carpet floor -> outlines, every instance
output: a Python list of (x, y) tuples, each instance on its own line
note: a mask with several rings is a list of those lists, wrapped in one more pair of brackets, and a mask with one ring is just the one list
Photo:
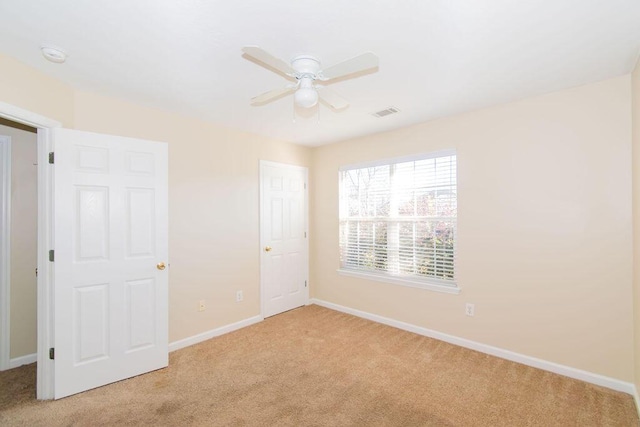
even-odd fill
[(632, 426), (640, 426), (633, 398), (629, 395), (505, 360), (317, 306), (312, 305), (275, 316), (255, 325), (170, 353), (170, 367), (56, 401), (35, 401), (35, 364), (0, 372), (0, 426), (98, 426), (102, 425), (207, 426)]

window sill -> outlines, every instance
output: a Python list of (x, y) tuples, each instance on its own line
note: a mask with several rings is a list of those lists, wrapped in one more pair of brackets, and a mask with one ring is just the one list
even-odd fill
[(359, 271), (343, 269), (338, 269), (337, 271), (340, 275), (376, 281), (423, 289), (438, 292), (453, 294), (460, 294), (460, 288), (454, 285), (446, 285), (401, 278)]

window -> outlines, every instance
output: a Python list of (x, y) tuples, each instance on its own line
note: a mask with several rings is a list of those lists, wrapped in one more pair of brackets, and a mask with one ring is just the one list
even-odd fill
[(456, 157), (455, 152), (442, 152), (418, 157), (380, 162), (374, 165), (341, 168), (339, 193), (340, 246), (341, 272), (345, 274), (365, 275), (375, 279), (429, 288), (457, 290), (455, 272), (456, 221), (457, 215)]

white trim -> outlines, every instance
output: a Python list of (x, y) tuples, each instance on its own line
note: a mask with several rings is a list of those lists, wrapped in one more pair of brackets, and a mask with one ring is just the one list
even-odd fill
[(429, 159), (438, 157), (442, 157), (456, 155), (456, 149), (446, 149), (433, 152), (416, 154), (405, 156), (382, 159), (371, 161), (354, 164), (343, 165), (339, 167), (339, 171), (343, 171), (381, 166), (400, 163), (410, 162)]
[(598, 374), (551, 362), (488, 345), (421, 327), (359, 310), (313, 298), (311, 302), (320, 306), (349, 314), (400, 329), (443, 341), (494, 356), (526, 365), (590, 383), (634, 395), (636, 392), (634, 384)]
[(27, 355), (11, 359), (10, 362), (9, 369), (17, 368), (18, 367), (29, 364), (35, 363), (37, 360), (37, 353)]
[(264, 237), (264, 229), (262, 225), (264, 205), (264, 195), (263, 184), (264, 166), (269, 165), (271, 162), (260, 160), (259, 163), (259, 241), (258, 254), (260, 273), (260, 317), (264, 318), (265, 310), (264, 305), (265, 307), (264, 275), (265, 277), (264, 269), (263, 254), (262, 250), (265, 238)]
[(10, 271), (11, 213), (11, 137), (2, 135), (0, 137), (0, 234), (2, 237), (0, 241), (0, 371), (11, 368), (10, 357)]
[(253, 317), (246, 319), (208, 331), (183, 339), (170, 343), (168, 347), (170, 352), (172, 352), (210, 339), (218, 336), (232, 332), (237, 330), (260, 322), (263, 320), (262, 316), (253, 316)]
[(337, 273), (341, 275), (346, 276), (369, 280), (400, 285), (417, 288), (433, 291), (452, 294), (459, 294), (462, 290), (454, 284), (450, 285), (431, 283), (386, 275), (346, 269), (338, 269)]
[(38, 141), (38, 264), (37, 291), (37, 398), (41, 400), (54, 399), (54, 362), (49, 359), (49, 348), (55, 347), (54, 334), (54, 305), (53, 290), (55, 285), (53, 263), (49, 262), (48, 250), (54, 248), (53, 169), (48, 162), (48, 153), (54, 150), (51, 128), (39, 128), (37, 133)]
[(310, 242), (309, 203), (309, 170), (307, 167), (303, 167), (304, 175), (304, 213), (305, 253), (306, 254), (305, 259), (305, 306), (309, 303), (310, 295)]
[(48, 250), (53, 248), (53, 175), (48, 163), (48, 153), (53, 150), (53, 145), (51, 129), (63, 126), (59, 122), (4, 102), (0, 102), (0, 116), (9, 120), (28, 125), (38, 129), (38, 261), (37, 298), (37, 364), (36, 392), (38, 399), (50, 399), (54, 398), (53, 389), (54, 374), (53, 363), (48, 357), (48, 349), (53, 346), (53, 301), (51, 289), (54, 285), (53, 278), (53, 267), (48, 261)]
[(264, 160), (260, 160), (260, 165), (279, 167), (285, 167), (298, 170), (300, 171), (304, 171), (308, 170), (308, 168), (304, 166), (297, 165), (285, 163), (276, 162)]
[(308, 168), (304, 166), (260, 160), (259, 165), (259, 240), (260, 280), (260, 315), (264, 320), (266, 300), (262, 297), (265, 295), (263, 278), (265, 277), (262, 248), (268, 245), (264, 236), (264, 229), (262, 226), (262, 221), (264, 209), (264, 199), (263, 182), (264, 170), (266, 166), (296, 170), (304, 173), (304, 227), (306, 235), (305, 244), (305, 254), (304, 271), (307, 284), (305, 288), (305, 305), (309, 304), (310, 297), (309, 260), (309, 243), (310, 239), (309, 222), (309, 189)]
[(636, 411), (638, 412), (639, 418), (640, 416), (640, 396), (639, 396), (637, 387), (634, 385), (633, 395), (636, 408)]
[(55, 128), (62, 127), (62, 124), (59, 122), (10, 104), (0, 102), (0, 117), (19, 123), (34, 127), (39, 129), (44, 128)]
[[(418, 215), (417, 211), (407, 216), (402, 216), (398, 209), (405, 201), (399, 194), (408, 191), (412, 194), (411, 203), (418, 203), (416, 192), (420, 186), (416, 174), (424, 173), (437, 180), (447, 178), (441, 184), (452, 190), (447, 195), (449, 202), (456, 200), (457, 176), (457, 156), (455, 150), (443, 150), (435, 152), (390, 159), (381, 159), (372, 163), (339, 167), (339, 201), (340, 249), (347, 254), (345, 259), (341, 259), (339, 274), (406, 286), (456, 294), (460, 292), (455, 281), (457, 266), (457, 214), (449, 212), (447, 216)], [(443, 221), (447, 223), (447, 232), (451, 232), (452, 246), (444, 251), (447, 255), (442, 266), (451, 280), (446, 280), (420, 275), (418, 271), (413, 271), (407, 275), (400, 275), (403, 251), (414, 251), (413, 265), (409, 270), (416, 270), (418, 260), (415, 253), (417, 247), (416, 224), (430, 223), (434, 221)], [(357, 193), (356, 198), (359, 204), (369, 196), (382, 192), (386, 194), (389, 211), (385, 214), (378, 212), (364, 212), (355, 205), (356, 212), (350, 212), (354, 207), (349, 193), (355, 189)], [(366, 262), (366, 254), (372, 249), (370, 240), (361, 241), (362, 224), (366, 225), (364, 233), (372, 226), (374, 231), (373, 246), (384, 246), (383, 261), (377, 258), (372, 262), (385, 264), (376, 271), (376, 266), (357, 266)], [(406, 164), (415, 166), (423, 160), (436, 161), (434, 168), (420, 172), (415, 167), (411, 174), (410, 183), (396, 180), (395, 166)], [(370, 177), (373, 184), (365, 186), (355, 183), (352, 173), (361, 172)], [(377, 223), (385, 223), (388, 241), (381, 243), (376, 239), (379, 233), (375, 232)], [(402, 241), (400, 226), (413, 226), (414, 233), (413, 240)], [(388, 167), (388, 179), (385, 171), (382, 183), (376, 178), (371, 178), (372, 174), (379, 178), (374, 171), (376, 165)], [(442, 167), (438, 166), (438, 160), (443, 160)], [(422, 183), (430, 188), (428, 183)]]

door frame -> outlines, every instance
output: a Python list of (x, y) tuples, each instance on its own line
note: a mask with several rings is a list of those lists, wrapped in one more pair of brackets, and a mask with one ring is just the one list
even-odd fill
[(53, 315), (54, 311), (52, 290), (54, 285), (53, 272), (53, 264), (49, 262), (48, 251), (53, 248), (53, 169), (48, 167), (49, 153), (53, 151), (52, 129), (62, 127), (60, 122), (7, 103), (0, 102), (0, 117), (36, 128), (37, 132), (38, 217), (37, 260), (38, 275), (37, 280), (37, 370), (36, 389), (37, 399), (53, 399), (54, 395), (53, 391), (54, 373), (53, 364), (49, 357), (49, 348), (53, 347)]
[(267, 244), (265, 236), (265, 231), (262, 225), (263, 212), (267, 209), (264, 204), (265, 202), (263, 187), (264, 181), (264, 170), (266, 166), (280, 167), (304, 172), (305, 187), (304, 196), (304, 227), (306, 235), (305, 244), (305, 260), (304, 271), (307, 278), (307, 285), (305, 288), (305, 305), (309, 304), (310, 297), (309, 268), (309, 209), (308, 168), (303, 166), (289, 164), (263, 160), (260, 160), (259, 187), (259, 235), (259, 248), (258, 248), (260, 260), (260, 314), (263, 320), (265, 317), (265, 289), (264, 254), (263, 249)]
[(11, 238), (10, 234), (11, 226), (11, 168), (12, 164), (11, 157), (11, 137), (0, 136), (0, 234), (4, 237), (0, 243), (0, 370), (5, 370), (10, 368), (10, 246)]

